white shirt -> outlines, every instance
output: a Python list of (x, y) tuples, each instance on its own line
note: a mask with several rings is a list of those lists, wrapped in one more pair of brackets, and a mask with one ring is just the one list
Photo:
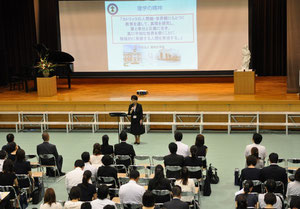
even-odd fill
[(3, 166), (5, 159), (0, 159), (0, 172), (2, 172)]
[[(265, 194), (259, 194), (258, 197), (259, 204), (260, 208), (264, 208), (266, 207), (266, 203), (264, 201)], [(279, 196), (276, 195), (276, 202), (273, 206), (274, 209), (282, 209), (282, 202)]]
[(107, 205), (113, 205), (116, 209), (116, 206), (114, 202), (106, 198), (107, 199), (100, 200), (102, 199), (97, 199), (90, 202), (92, 209), (102, 209)]
[(76, 167), (75, 169), (71, 171), (66, 174), (65, 183), (68, 194), (73, 186), (77, 186), (78, 184), (82, 183), (83, 173), (84, 172), (80, 167)]
[(175, 154), (180, 155), (182, 155), (184, 157), (188, 157), (189, 155), (190, 154), (188, 145), (185, 144), (180, 141), (176, 141), (175, 143), (177, 144), (177, 153)]
[(286, 197), (287, 195), (287, 200), (289, 203), (290, 199), (290, 196), (296, 195), (300, 195), (300, 182), (295, 180), (296, 181), (288, 183)]
[(247, 156), (251, 155), (251, 150), (254, 146), (255, 147), (257, 148), (259, 153), (259, 157), (263, 160), (265, 160), (267, 156), (266, 149), (265, 147), (259, 144), (258, 144), (252, 143), (254, 144), (247, 145), (245, 151), (245, 157), (249, 157)]
[(103, 165), (102, 163), (102, 159), (103, 155), (91, 155), (90, 159), (90, 163), (95, 166), (96, 164), (96, 167), (99, 167)]
[(64, 208), (65, 209), (80, 209), (81, 208), (81, 204), (84, 202), (79, 201), (75, 202), (71, 201), (67, 201), (66, 203), (65, 201)]
[[(183, 185), (180, 179), (178, 180), (176, 180), (175, 185), (177, 185), (181, 187), (183, 193), (184, 192), (191, 192), (195, 194), (196, 193), (194, 180), (190, 179), (188, 179), (187, 185)], [(185, 196), (181, 197), (181, 200), (185, 202), (192, 202), (193, 198), (194, 199), (193, 195), (192, 197), (183, 197)]]
[(94, 166), (90, 164), (92, 163), (87, 162), (86, 164), (85, 162), (84, 170), (82, 171), (90, 170), (92, 174), (92, 177), (96, 178), (97, 174), (97, 168)]
[(46, 204), (42, 204), (40, 205), (40, 209), (62, 209), (63, 208), (60, 203), (52, 203), (51, 206), (47, 203)]
[(136, 181), (132, 180), (131, 179), (128, 183), (121, 186), (119, 192), (120, 202), (123, 203), (143, 204), (142, 203), (142, 197), (145, 192), (145, 191), (144, 187), (137, 184)]

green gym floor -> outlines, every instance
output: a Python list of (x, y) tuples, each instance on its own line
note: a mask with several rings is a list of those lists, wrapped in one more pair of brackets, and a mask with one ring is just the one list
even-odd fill
[[(205, 143), (208, 147), (208, 153), (207, 158), (208, 162), (218, 169), (218, 174), (220, 178), (220, 182), (216, 185), (212, 185), (212, 194), (208, 197), (201, 197), (201, 209), (223, 208), (234, 209), (234, 193), (239, 189), (234, 184), (234, 168), (242, 169), (245, 165), (244, 150), (246, 145), (251, 143), (252, 134), (247, 133), (243, 134), (239, 133), (234, 133), (230, 135), (223, 133), (209, 133), (205, 135)], [(97, 142), (101, 143), (101, 136), (105, 133), (97, 133), (75, 132), (67, 134), (60, 132), (49, 132), (50, 136), (50, 143), (56, 144), (59, 154), (63, 155), (63, 171), (67, 172), (73, 169), (73, 165), (75, 160), (80, 158), (82, 152), (85, 151), (92, 153), (93, 144)], [(299, 135), (269, 134), (265, 133), (263, 137), (262, 145), (266, 146), (267, 153), (275, 152), (278, 153), (280, 158), (289, 158), (300, 157), (300, 140)], [(135, 150), (137, 155), (164, 155), (168, 154), (168, 144), (174, 141), (172, 133), (150, 133), (142, 136), (140, 145), (134, 145)], [(26, 154), (36, 154), (36, 146), (42, 142), (41, 133), (35, 132), (24, 132), (15, 134), (15, 142), (25, 150)], [(57, 183), (49, 183), (48, 186), (55, 189), (57, 200), (67, 200), (67, 193), (65, 188), (64, 179)], [(196, 133), (184, 133), (182, 141), (190, 146), (194, 144)], [(117, 133), (108, 133), (112, 145), (117, 143)], [(0, 138), (1, 146), (6, 143), (6, 136), (7, 132), (0, 132)], [(128, 143), (133, 144), (134, 138), (132, 135), (128, 135)], [(40, 206), (30, 204), (29, 208), (39, 207)]]

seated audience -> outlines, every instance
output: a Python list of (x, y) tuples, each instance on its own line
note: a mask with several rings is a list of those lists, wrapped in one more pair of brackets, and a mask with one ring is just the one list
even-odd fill
[(99, 143), (95, 143), (93, 147), (93, 155), (91, 155), (90, 160), (91, 164), (96, 167), (98, 168), (99, 167), (102, 165), (102, 161), (101, 161), (103, 156), (101, 152), (101, 145)]
[[(19, 193), (18, 190), (18, 181), (16, 176), (14, 172), (13, 163), (10, 159), (8, 159), (4, 161), (3, 167), (3, 171), (1, 172), (0, 173), (0, 186), (13, 186), (15, 189), (17, 194)], [(15, 196), (15, 195), (12, 190), (10, 193), (10, 199), (14, 198)]]
[(88, 170), (91, 171), (92, 175), (93, 178), (95, 179), (97, 175), (97, 168), (90, 163), (90, 156), (89, 152), (83, 152), (81, 156), (81, 158), (84, 162), (84, 171)]
[(287, 190), (286, 194), (288, 202), (291, 200), (291, 196), (300, 196), (300, 169), (299, 167), (295, 173), (295, 180), (292, 182), (288, 183)]
[(290, 203), (290, 208), (293, 209), (300, 209), (300, 197), (298, 198), (292, 199)]
[[(185, 166), (202, 167), (203, 163), (202, 160), (198, 158), (197, 153), (197, 146), (193, 145), (190, 149), (191, 157), (186, 157), (184, 160), (184, 166)], [(198, 172), (189, 172), (189, 177), (191, 178), (195, 178), (199, 179), (203, 176), (202, 175), (201, 171), (196, 171)]]
[(142, 209), (154, 209), (155, 207), (155, 199), (153, 193), (151, 191), (147, 190), (143, 195), (142, 199), (143, 207)]
[[(50, 137), (48, 133), (46, 132), (45, 131), (42, 135), (43, 143), (38, 145), (37, 148), (37, 152), (38, 156), (42, 155), (43, 154), (53, 154), (56, 160), (56, 164), (58, 168), (59, 175), (65, 175), (65, 173), (61, 171), (62, 167), (63, 159), (61, 155), (58, 154), (57, 150), (55, 145), (49, 143)], [(47, 160), (42, 160), (42, 164), (47, 165), (52, 165), (55, 163), (51, 160), (49, 161)], [(49, 174), (49, 169), (47, 169), (47, 173)]]
[(81, 205), (81, 209), (91, 209), (92, 208), (90, 202), (83, 202)]
[[(192, 192), (194, 194), (196, 193), (195, 184), (194, 180), (190, 179), (189, 178), (189, 173), (187, 168), (185, 167), (183, 167), (181, 173), (181, 179), (177, 180), (176, 179), (175, 185), (181, 186), (182, 192)], [(182, 197), (181, 200), (185, 202), (192, 202), (194, 198), (189, 196), (190, 197)]]
[(251, 150), (253, 147), (257, 147), (257, 148), (259, 152), (259, 158), (263, 160), (264, 162), (267, 155), (266, 152), (266, 148), (263, 146), (259, 144), (262, 142), (262, 136), (260, 134), (256, 133), (255, 133), (252, 138), (253, 143), (251, 144), (246, 146), (245, 151), (245, 155), (246, 159), (250, 154), (251, 156)]
[(236, 197), (236, 209), (247, 209), (247, 199), (245, 195), (240, 195)]
[(87, 170), (83, 173), (82, 183), (78, 184), (78, 186), (80, 190), (80, 201), (91, 201), (97, 198), (96, 187), (96, 186), (88, 182), (91, 182), (91, 171)]
[(145, 192), (145, 191), (144, 187), (137, 184), (140, 175), (138, 171), (136, 170), (132, 170), (129, 176), (130, 180), (128, 183), (121, 186), (119, 192), (120, 202), (123, 204), (142, 204), (142, 197)]
[[(182, 155), (178, 155), (176, 154), (177, 150), (177, 145), (173, 142), (169, 144), (169, 150), (171, 154), (168, 155), (164, 157), (164, 165), (167, 166), (178, 166), (183, 167), (184, 163), (184, 157)], [(180, 171), (171, 171), (167, 170), (166, 174), (167, 178), (180, 178)]]
[(264, 202), (266, 203), (266, 206), (263, 208), (274, 209), (274, 206), (273, 206), (276, 202), (277, 201), (276, 198), (275, 194), (271, 193), (267, 193), (264, 198)]
[[(30, 162), (25, 160), (25, 151), (22, 149), (18, 149), (17, 153), (16, 154), (16, 160), (14, 164), (15, 173), (18, 174), (24, 174), (29, 176), (31, 180), (31, 182), (33, 182), (31, 169)], [(22, 188), (29, 187), (30, 183), (28, 180), (20, 180), (19, 183), (19, 187)]]
[(19, 148), (18, 147), (15, 142), (12, 142), (8, 144), (9, 153), (8, 155), (8, 159), (12, 160), (14, 162), (16, 158), (16, 153)]
[(56, 200), (55, 190), (54, 192), (53, 188), (48, 188), (45, 192), (44, 199), (44, 203), (40, 205), (40, 209), (61, 209), (63, 208), (60, 203), (57, 203)]
[(256, 166), (255, 167), (259, 169), (262, 169), (264, 166), (264, 161), (260, 159), (262, 158), (259, 157), (259, 152), (257, 148), (258, 147), (252, 147), (251, 151), (251, 155), (255, 156), (257, 160)]
[(129, 159), (124, 161), (122, 160), (116, 160), (117, 165), (118, 164), (122, 164), (126, 166), (127, 167), (132, 163), (133, 165), (134, 163), (134, 159), (135, 153), (134, 149), (132, 145), (126, 143), (127, 137), (127, 133), (124, 131), (122, 131), (119, 136), (121, 141), (121, 143), (115, 145), (114, 150), (114, 154), (117, 155), (129, 155), (131, 158), (131, 163)]
[(101, 153), (104, 155), (112, 155), (114, 153), (113, 150), (113, 146), (111, 145), (109, 145), (109, 139), (108, 135), (103, 135), (102, 138)]
[[(268, 179), (265, 184), (265, 189), (267, 193), (274, 193), (276, 188), (276, 182), (272, 179)], [(278, 195), (276, 195), (276, 204), (275, 204), (272, 206), (276, 209), (282, 209), (283, 201), (283, 197)], [(265, 203), (264, 198), (266, 194), (259, 194), (258, 196), (258, 200), (260, 208), (265, 208), (266, 206), (266, 201)]]
[(235, 200), (237, 203), (237, 200), (240, 195), (244, 195), (246, 197), (247, 201), (247, 206), (250, 207), (256, 207), (257, 205), (258, 199), (257, 195), (253, 194), (249, 194), (252, 192), (253, 188), (253, 182), (251, 180), (247, 180), (243, 185), (243, 188), (240, 192), (236, 193), (236, 197)]
[[(284, 191), (286, 191), (288, 180), (287, 176), (286, 169), (281, 167), (277, 165), (278, 161), (278, 157), (279, 158), (277, 153), (271, 153), (269, 156), (270, 166), (268, 166), (262, 169), (261, 172), (261, 181), (264, 182), (268, 179), (272, 179), (276, 181), (280, 181), (283, 183), (284, 187)], [(277, 188), (275, 191), (275, 193), (283, 193), (282, 188)]]
[(3, 165), (7, 155), (6, 152), (7, 151), (1, 150), (0, 151), (0, 172), (2, 172)]
[(69, 198), (70, 200), (66, 202), (65, 201), (64, 208), (65, 209), (80, 209), (81, 207), (82, 202), (80, 201), (78, 200), (80, 200), (81, 192), (79, 187), (75, 186), (76, 187), (72, 187), (70, 191)]
[(117, 185), (112, 185), (112, 188), (118, 187), (119, 186), (118, 181), (118, 175), (117, 177), (118, 172), (117, 172), (116, 168), (110, 166), (113, 164), (113, 160), (111, 156), (109, 155), (105, 155), (102, 159), (103, 166), (99, 167), (97, 173), (97, 177), (113, 177), (115, 180)]
[[(148, 188), (149, 191), (156, 190), (167, 190), (171, 191), (171, 182), (167, 179), (165, 178), (164, 173), (164, 169), (161, 165), (157, 165), (155, 168), (155, 173), (154, 178), (149, 181)], [(169, 201), (170, 201), (170, 195), (162, 196), (156, 196), (154, 195), (156, 204), (157, 203), (163, 203)]]
[(171, 201), (167, 202), (164, 203), (164, 207), (167, 209), (189, 209), (189, 207), (188, 203), (181, 201), (181, 187), (176, 185), (172, 189), (172, 193), (173, 199)]
[(76, 186), (82, 182), (83, 176), (84, 162), (81, 160), (76, 160), (74, 164), (74, 170), (71, 171), (67, 173), (65, 180), (65, 183), (68, 195), (72, 187)]
[[(204, 145), (205, 141), (205, 139), (203, 135), (201, 134), (199, 134), (196, 136), (195, 145), (197, 147), (197, 151), (196, 156), (206, 157), (208, 149), (207, 146)], [(206, 168), (207, 167), (207, 163), (206, 158), (203, 162), (203, 168)]]
[(98, 193), (97, 191), (98, 197), (98, 198), (92, 201), (91, 202), (92, 209), (102, 209), (107, 205), (111, 205), (116, 209), (116, 206), (114, 202), (108, 199), (109, 189), (106, 185), (100, 185), (98, 188)]
[(9, 133), (9, 135), (8, 133), (6, 137), (7, 143), (6, 145), (3, 145), (2, 150), (3, 150), (8, 154), (10, 154), (10, 150), (9, 143), (14, 142), (14, 135), (11, 133)]
[(254, 156), (250, 155), (247, 158), (247, 168), (242, 169), (240, 177), (240, 187), (241, 189), (244, 181), (245, 180), (260, 180), (261, 169), (259, 169), (255, 168), (256, 162), (256, 158)]
[(184, 157), (188, 157), (190, 153), (189, 154), (189, 149), (188, 145), (185, 144), (181, 142), (183, 137), (183, 136), (182, 132), (176, 131), (174, 135), (175, 140), (177, 145), (177, 150), (176, 154), (178, 155), (182, 155)]

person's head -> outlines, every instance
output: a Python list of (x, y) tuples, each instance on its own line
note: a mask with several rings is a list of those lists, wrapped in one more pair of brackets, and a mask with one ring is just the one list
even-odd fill
[(195, 158), (197, 157), (197, 154), (196, 156), (198, 148), (196, 147), (198, 146), (194, 145), (190, 147), (190, 152), (192, 157)]
[(159, 179), (163, 179), (164, 177), (164, 170), (163, 166), (159, 164), (159, 166), (158, 164), (155, 168), (155, 173), (154, 178), (158, 180)]
[(90, 160), (90, 156), (89, 152), (83, 152), (81, 155), (81, 159), (85, 162), (83, 163), (88, 163)]
[(2, 159), (2, 160), (6, 158), (7, 154), (4, 150), (0, 150), (0, 159)]
[(14, 166), (12, 160), (8, 159), (6, 159), (3, 164), (2, 172), (3, 171), (5, 173), (13, 173), (14, 171)]
[(246, 158), (247, 166), (255, 166), (257, 162), (257, 158), (255, 156), (251, 155), (250, 155)]
[(104, 166), (108, 166), (113, 164), (113, 158), (109, 155), (104, 155), (101, 160)]
[(236, 199), (236, 209), (247, 209), (247, 197), (244, 195), (238, 195)]
[(175, 140), (177, 141), (181, 141), (183, 137), (183, 136), (182, 132), (178, 131), (176, 131), (174, 135)]
[(277, 153), (271, 153), (269, 156), (270, 163), (278, 163), (278, 159), (279, 157)]
[(189, 172), (187, 168), (188, 167), (183, 166), (185, 167), (182, 167), (181, 174), (181, 181), (183, 185), (187, 185), (189, 176)]
[(12, 133), (8, 133), (10, 134), (7, 134), (6, 139), (8, 144), (9, 143), (14, 141), (14, 135)]
[(86, 170), (85, 172), (84, 170), (83, 176), (82, 183), (87, 186), (88, 185), (91, 178), (92, 174), (90, 170)]
[(79, 159), (75, 161), (74, 166), (75, 168), (79, 168), (83, 169), (84, 168), (84, 164), (85, 165), (83, 160), (79, 160)]
[(77, 186), (75, 186), (71, 188), (69, 195), (70, 200), (78, 200), (80, 199), (81, 191), (79, 187)]
[(49, 134), (47, 132), (43, 132), (42, 137), (43, 141), (48, 142), (50, 137), (49, 138)]
[(151, 191), (147, 190), (143, 195), (142, 200), (143, 206), (148, 207), (153, 207), (155, 204), (155, 199), (153, 193)]
[(10, 153), (16, 150), (17, 148), (17, 146), (15, 142), (11, 142), (8, 144), (8, 148)]
[(300, 182), (300, 168), (298, 168), (295, 173), (295, 180), (299, 182)]
[(200, 147), (204, 145), (205, 141), (205, 139), (203, 135), (202, 134), (198, 134), (196, 137), (195, 144), (197, 147)]
[(102, 200), (107, 198), (107, 197), (109, 193), (109, 189), (107, 185), (103, 184), (99, 186), (98, 189), (98, 193), (97, 191), (98, 197), (98, 198)]
[(106, 145), (105, 146), (110, 144), (108, 144), (109, 140), (109, 139), (108, 135), (103, 135), (102, 138), (102, 145)]
[(99, 143), (95, 143), (93, 146), (93, 154), (96, 155), (100, 155), (101, 153), (101, 145)]
[(272, 179), (268, 179), (265, 184), (265, 188), (268, 193), (274, 193), (275, 189), (276, 189), (276, 184), (275, 180)]
[(255, 156), (258, 160), (259, 157), (259, 151), (257, 147), (252, 147), (251, 151), (251, 155)]
[(56, 197), (55, 192), (53, 188), (49, 188), (45, 191), (44, 200), (44, 204), (49, 204), (51, 207), (52, 203), (56, 203)]
[(181, 194), (182, 190), (180, 186), (176, 185), (172, 188), (172, 193), (173, 199), (174, 197), (181, 198)]
[(140, 176), (140, 173), (136, 170), (131, 170), (129, 176), (130, 179), (136, 181), (137, 182)]
[(92, 209), (90, 202), (83, 202), (81, 205), (80, 209)]
[(252, 180), (246, 180), (244, 184), (243, 185), (244, 190), (245, 194), (247, 194), (251, 192), (253, 188), (254, 185), (253, 184)]
[(121, 132), (119, 137), (121, 141), (126, 141), (127, 139), (127, 133), (124, 131)]
[(300, 198), (292, 198), (290, 202), (290, 208), (293, 209), (300, 209)]
[(177, 150), (177, 144), (173, 142), (169, 144), (169, 150), (171, 154), (176, 154)]
[(25, 151), (22, 149), (18, 149), (16, 153), (16, 160), (17, 162), (21, 162), (25, 161)]
[(258, 133), (254, 133), (252, 139), (255, 144), (260, 144), (262, 140), (262, 135)]
[(107, 205), (102, 208), (104, 209), (115, 209), (115, 206), (111, 205)]
[(277, 201), (276, 198), (275, 194), (271, 193), (266, 193), (264, 197), (264, 202), (268, 205), (269, 205), (273, 206), (276, 202)]
[(136, 104), (138, 100), (138, 97), (136, 95), (132, 95), (131, 98), (131, 102), (134, 104)]

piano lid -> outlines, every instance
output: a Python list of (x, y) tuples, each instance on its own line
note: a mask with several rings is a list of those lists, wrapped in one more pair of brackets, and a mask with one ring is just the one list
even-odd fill
[(69, 63), (74, 62), (74, 57), (68, 53), (60, 51), (54, 50), (50, 50), (43, 44), (38, 44), (34, 47), (39, 55), (40, 56), (44, 57), (47, 53), (48, 55), (48, 61), (55, 63)]

